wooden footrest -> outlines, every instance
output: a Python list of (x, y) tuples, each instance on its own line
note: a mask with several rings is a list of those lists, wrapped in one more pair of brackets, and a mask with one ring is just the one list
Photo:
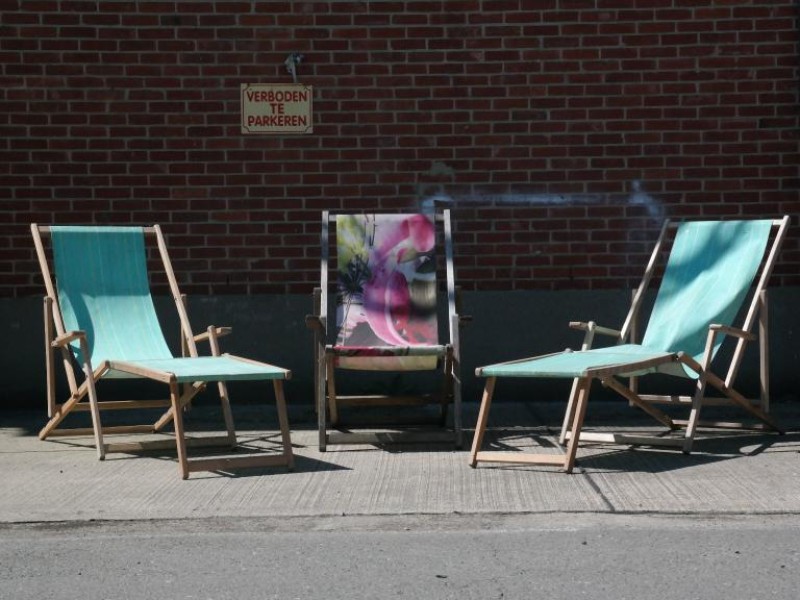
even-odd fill
[(456, 443), (456, 434), (452, 431), (446, 431), (438, 432), (328, 432), (326, 436), (327, 444), (333, 445), (340, 444), (363, 444), (424, 443), (428, 442), (435, 443)]
[(403, 406), (423, 406), (433, 404), (441, 404), (445, 403), (440, 396), (431, 395), (417, 396), (390, 396), (364, 395), (362, 396), (336, 396), (336, 403), (341, 406), (348, 406), (365, 407), (369, 406), (378, 407)]
[[(682, 438), (664, 438), (653, 436), (643, 436), (613, 433), (580, 432), (579, 441), (584, 442), (593, 442), (617, 444), (669, 446), (672, 447), (683, 447), (685, 440)], [(566, 439), (572, 439), (571, 431), (566, 434)]]
[[(748, 424), (740, 422), (708, 421), (703, 420), (698, 421), (698, 427), (707, 428), (715, 428), (741, 430), (766, 431), (772, 431), (776, 430), (772, 426), (762, 423)], [(685, 427), (689, 424), (687, 420), (674, 420), (675, 424), (681, 427)], [(783, 432), (779, 428), (778, 431)]]
[[(103, 427), (101, 432), (105, 435), (155, 433), (154, 427), (151, 423), (150, 425), (131, 425)], [(55, 429), (48, 432), (47, 437), (85, 436), (94, 435), (94, 429), (90, 427), (86, 428), (75, 428)]]
[(475, 462), (514, 463), (519, 464), (551, 465), (565, 467), (566, 460), (566, 456), (562, 454), (533, 454), (521, 452), (480, 451), (476, 455)]

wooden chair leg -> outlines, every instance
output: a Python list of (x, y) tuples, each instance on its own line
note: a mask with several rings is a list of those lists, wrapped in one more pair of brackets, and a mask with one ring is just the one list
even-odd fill
[(233, 449), (237, 446), (237, 439), (233, 417), (227, 389), (227, 385), (223, 382), (219, 382), (218, 387), (219, 395), (228, 438)]
[(315, 374), (315, 390), (317, 414), (318, 426), (318, 445), (320, 452), (325, 452), (327, 443), (327, 419), (326, 396), (326, 363), (324, 350), (320, 349), (316, 357), (317, 368)]
[[(218, 390), (228, 437), (232, 448), (237, 447), (237, 441), (232, 413), (226, 383), (221, 381), (218, 384)], [(214, 325), (207, 328), (208, 339), (211, 350), (213, 356), (220, 356), (221, 354), (218, 337)], [(184, 395), (191, 393), (191, 387), (187, 385), (184, 388)], [(182, 294), (181, 299), (185, 309), (186, 306), (186, 296)], [(185, 345), (186, 336), (182, 336), (182, 340)], [(185, 405), (191, 407), (191, 400)]]
[(449, 410), (448, 409), (448, 403), (445, 399), (440, 402), (440, 409), (439, 420), (438, 424), (440, 428), (444, 428), (446, 426), (448, 415)]
[(274, 389), (276, 400), (276, 404), (283, 448), (283, 454), (287, 461), (287, 467), (290, 471), (294, 469), (294, 460), (286, 405), (283, 384), (283, 380), (274, 380)]
[(54, 354), (54, 350), (51, 344), (55, 336), (54, 331), (52, 312), (53, 301), (50, 297), (45, 296), (43, 305), (44, 319), (45, 345), (47, 398), (48, 414), (48, 418), (52, 417), (56, 410), (55, 365)]
[(445, 427), (447, 419), (449, 402), (453, 395), (453, 371), (452, 348), (446, 354), (443, 363), (443, 377), (440, 402), (440, 410), (439, 427)]
[(695, 392), (692, 398), (692, 404), (684, 435), (684, 439), (682, 451), (687, 454), (691, 452), (693, 441), (699, 422), (700, 411), (702, 407), (702, 402), (707, 382), (707, 378), (702, 372), (696, 383)]
[(578, 379), (576, 405), (574, 409), (574, 416), (572, 420), (571, 434), (567, 447), (564, 460), (564, 471), (571, 474), (575, 462), (580, 435), (586, 411), (591, 383), (591, 379)]
[(335, 380), (335, 369), (334, 365), (335, 357), (329, 354), (326, 358), (326, 373), (328, 400), (328, 408), (330, 416), (330, 421), (332, 425), (336, 425), (338, 422), (338, 411), (336, 395)]
[(489, 377), (485, 385), (472, 445), (469, 464), (473, 469), (477, 464), (477, 455), (482, 445), (485, 432), (488, 420), (488, 416), (491, 405), (492, 398), (496, 381), (496, 377)]
[(170, 398), (172, 406), (172, 413), (174, 425), (179, 467), (182, 479), (187, 479), (189, 474), (188, 462), (182, 408), (180, 404), (180, 397), (178, 389), (178, 384), (174, 382), (170, 384)]
[[(194, 397), (205, 389), (206, 382), (195, 382), (186, 386), (179, 386), (184, 391), (179, 394), (178, 405), (182, 411)], [(153, 426), (153, 431), (158, 432), (160, 431), (173, 420), (174, 416), (173, 414), (174, 410), (171, 405), (170, 408), (157, 420)]]
[(105, 457), (105, 447), (103, 437), (102, 424), (94, 379), (91, 372), (91, 369), (87, 366), (85, 370), (87, 374), (87, 380), (88, 396), (91, 416), (98, 459), (103, 461)]
[(771, 416), (753, 403), (736, 390), (727, 386), (727, 384), (717, 376), (709, 371), (705, 373), (708, 383), (724, 394), (733, 404), (739, 407), (745, 412), (761, 421), (775, 431), (782, 434), (785, 432)]
[(769, 374), (769, 342), (768, 337), (769, 325), (767, 293), (765, 289), (761, 294), (759, 300), (759, 334), (758, 338), (759, 354), (760, 405), (761, 410), (765, 413), (769, 413), (770, 407)]
[(690, 453), (696, 431), (699, 424), (700, 413), (707, 383), (713, 348), (717, 333), (712, 329), (710, 329), (707, 336), (704, 352), (698, 379), (695, 386), (695, 391), (692, 400), (692, 405), (689, 418), (687, 423), (682, 451), (687, 454)]
[(458, 356), (454, 356), (452, 371), (453, 414), (453, 423), (455, 438), (455, 448), (460, 450), (463, 446), (462, 400), (462, 394), (459, 361)]
[(570, 425), (574, 417), (577, 399), (581, 380), (576, 377), (573, 381), (563, 422), (559, 438), (559, 443), (562, 447), (566, 444), (566, 440)]
[(40, 431), (38, 435), (40, 440), (45, 440), (58, 426), (70, 412), (83, 398), (86, 394), (88, 389), (87, 386), (82, 386), (77, 393), (72, 395), (66, 402), (57, 407), (53, 415)]

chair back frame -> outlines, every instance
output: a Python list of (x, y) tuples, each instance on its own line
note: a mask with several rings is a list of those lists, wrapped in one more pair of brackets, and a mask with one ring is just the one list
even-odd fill
[[(434, 213), (435, 222), (443, 224), (445, 255), (445, 266), (448, 327), (449, 338), (453, 340), (458, 334), (458, 325), (456, 317), (458, 313), (457, 291), (455, 285), (455, 279), (452, 232), (450, 209), (446, 209), (441, 212)], [(315, 313), (325, 326), (327, 332), (328, 319), (330, 276), (330, 224), (335, 223), (337, 214), (330, 211), (323, 211), (321, 221), (322, 225), (320, 235), (321, 248), (320, 261), (320, 289), (319, 306), (314, 306)]]
[[(760, 265), (757, 279), (747, 311), (741, 325), (740, 330), (750, 334), (757, 320), (766, 319), (766, 301), (767, 285), (773, 271), (777, 257), (786, 235), (789, 223), (789, 217), (785, 216), (779, 219), (772, 219), (772, 241), (768, 243), (768, 250)], [(657, 265), (661, 259), (667, 239), (674, 236), (681, 224), (688, 221), (666, 220), (662, 227), (640, 283), (633, 295), (633, 300), (617, 339), (617, 344), (632, 343), (637, 340), (630, 339), (637, 326), (638, 319), (646, 291), (649, 287)], [(741, 365), (748, 340), (745, 336), (739, 336), (736, 341), (736, 346), (725, 379), (726, 385), (731, 386), (737, 375)], [(762, 323), (760, 341), (760, 346), (763, 352), (766, 345), (766, 328)], [(635, 387), (635, 377), (630, 380)]]
[[(58, 408), (55, 391), (55, 376), (53, 372), (54, 356), (53, 339), (68, 334), (58, 298), (58, 293), (53, 272), (50, 268), (44, 243), (52, 237), (52, 227), (32, 223), (31, 228), (36, 254), (43, 277), (46, 294), (44, 301), (44, 323), (47, 378), (47, 393), (48, 415), (52, 417)], [(185, 296), (181, 295), (167, 249), (163, 234), (159, 225), (140, 227), (145, 239), (155, 240), (160, 260), (168, 281), (171, 294), (175, 303), (180, 323), (182, 352), (187, 352), (190, 357), (198, 357), (198, 351), (186, 308)], [(72, 356), (67, 347), (61, 347), (62, 359), (71, 396), (77, 395), (80, 388), (72, 364)], [(107, 370), (106, 365), (92, 365), (95, 370)]]

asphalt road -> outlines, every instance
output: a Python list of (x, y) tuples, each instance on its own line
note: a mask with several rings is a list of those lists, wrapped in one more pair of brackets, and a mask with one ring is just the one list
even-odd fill
[(798, 599), (800, 587), (800, 517), (794, 515), (676, 516), (587, 514), (396, 516), (259, 519), (244, 518), (0, 525), (0, 598), (9, 600), (86, 599), (277, 599), (284, 600), (413, 598), (418, 599), (476, 599), (591, 598), (683, 600)]

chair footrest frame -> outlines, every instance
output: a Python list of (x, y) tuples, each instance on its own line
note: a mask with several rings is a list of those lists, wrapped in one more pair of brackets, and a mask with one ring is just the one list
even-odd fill
[[(717, 429), (724, 429), (762, 431), (778, 431), (780, 434), (785, 432), (781, 429), (776, 429), (769, 425), (764, 423), (753, 423), (751, 424), (739, 422), (733, 422), (701, 420), (696, 425), (701, 428)], [(688, 420), (674, 420), (675, 425), (682, 427), (688, 426)]]
[(366, 431), (352, 432), (330, 431), (326, 433), (327, 445), (370, 444), (403, 444), (426, 443), (453, 443), (456, 438), (456, 433), (452, 431), (431, 432), (413, 431), (402, 431), (372, 432)]
[[(134, 400), (112, 401), (104, 401), (98, 402), (97, 408), (102, 411), (107, 410), (125, 410), (136, 409), (159, 408), (169, 408), (171, 405), (170, 400)], [(83, 402), (75, 405), (72, 409), (77, 412), (79, 411), (83, 412), (92, 410), (89, 402)], [(58, 403), (55, 408), (60, 409), (63, 405)]]
[(344, 406), (357, 406), (361, 407), (368, 406), (421, 406), (434, 404), (439, 405), (445, 403), (452, 404), (452, 399), (445, 399), (444, 401), (440, 395), (423, 395), (393, 396), (371, 395), (337, 396), (336, 400), (339, 405)]
[[(155, 433), (154, 425), (133, 425), (111, 426), (102, 427), (101, 430), (104, 435), (139, 434)], [(73, 428), (53, 429), (47, 435), (47, 437), (67, 437), (93, 435), (95, 430), (89, 426), (85, 428)]]
[[(583, 442), (588, 442), (618, 444), (661, 446), (674, 447), (683, 447), (685, 442), (684, 438), (673, 438), (653, 436), (645, 436), (617, 433), (585, 432), (581, 432), (577, 440)], [(568, 440), (572, 438), (572, 433), (567, 431), (566, 436)]]
[(473, 467), (479, 462), (504, 463), (518, 464), (559, 466), (566, 469), (566, 455), (562, 454), (534, 454), (522, 452), (494, 451), (479, 451), (475, 456)]

